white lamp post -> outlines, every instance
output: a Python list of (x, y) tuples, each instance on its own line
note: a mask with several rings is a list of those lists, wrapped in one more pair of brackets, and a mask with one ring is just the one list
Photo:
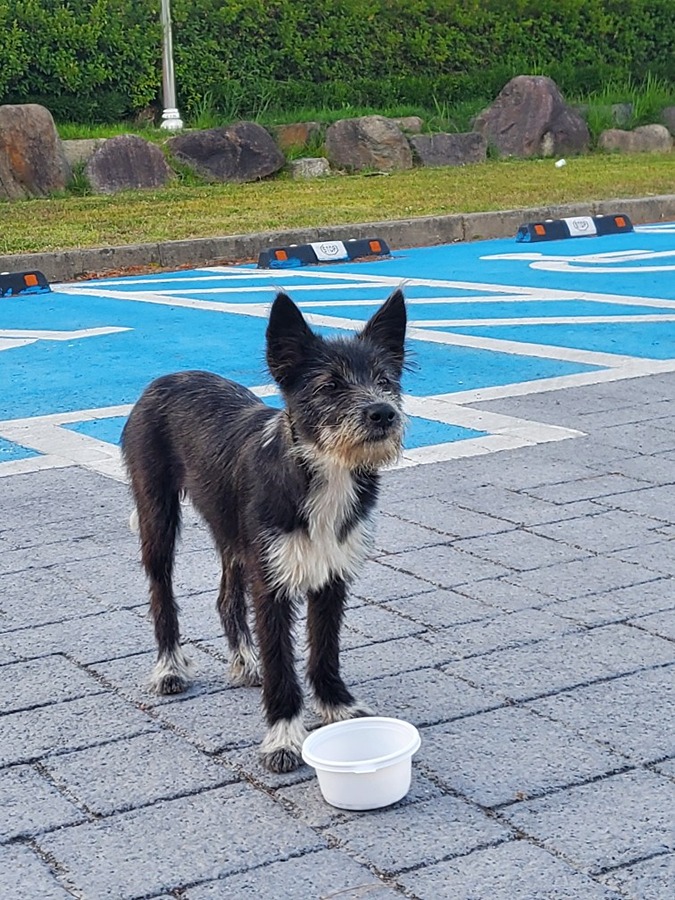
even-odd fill
[(172, 29), (170, 7), (170, 0), (161, 0), (161, 20), (163, 36), (163, 112), (160, 128), (174, 131), (183, 129), (184, 125), (176, 104), (176, 96), (172, 39)]

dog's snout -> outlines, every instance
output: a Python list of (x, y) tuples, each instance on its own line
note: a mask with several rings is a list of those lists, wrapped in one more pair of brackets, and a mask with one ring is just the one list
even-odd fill
[(390, 404), (382, 402), (370, 404), (366, 409), (365, 413), (368, 419), (372, 424), (386, 427), (392, 425), (398, 419), (398, 414), (395, 408)]

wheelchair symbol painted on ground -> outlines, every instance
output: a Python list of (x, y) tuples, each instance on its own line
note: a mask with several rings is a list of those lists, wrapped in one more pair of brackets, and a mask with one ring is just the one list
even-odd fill
[[(614, 251), (595, 254), (582, 254), (563, 256), (534, 252), (497, 254), (482, 256), (480, 260), (504, 260), (512, 262), (529, 262), (529, 268), (553, 272), (562, 272), (612, 274), (623, 275), (629, 273), (642, 273), (675, 271), (675, 248), (663, 251), (633, 250)], [(656, 259), (661, 262), (652, 264)]]
[(33, 330), (11, 329), (0, 329), (0, 351), (14, 349), (41, 341), (64, 341), (68, 342), (85, 338), (111, 334), (131, 330), (124, 327), (101, 327), (97, 328), (74, 330)]

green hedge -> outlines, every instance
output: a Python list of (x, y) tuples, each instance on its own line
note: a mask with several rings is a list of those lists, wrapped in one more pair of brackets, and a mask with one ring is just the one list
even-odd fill
[[(176, 73), (180, 109), (189, 114), (207, 106), (227, 115), (250, 116), (263, 108), (277, 108), (415, 105), (427, 106), (495, 95), (512, 75), (524, 73), (549, 74), (565, 93), (578, 95), (601, 89), (608, 81), (640, 80), (648, 74), (675, 83), (675, 20), (672, 0), (417, 0), (323, 0), (319, 4), (287, 0), (172, 0)], [(115, 121), (158, 99), (161, 83), (161, 33), (158, 0), (0, 0), (0, 103), (42, 102), (61, 120)]]

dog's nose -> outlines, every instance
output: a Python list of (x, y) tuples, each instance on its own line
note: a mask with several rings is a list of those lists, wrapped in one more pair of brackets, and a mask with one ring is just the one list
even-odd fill
[(366, 409), (365, 413), (368, 419), (372, 424), (386, 427), (393, 424), (399, 416), (396, 410), (391, 404), (381, 402), (370, 404)]

